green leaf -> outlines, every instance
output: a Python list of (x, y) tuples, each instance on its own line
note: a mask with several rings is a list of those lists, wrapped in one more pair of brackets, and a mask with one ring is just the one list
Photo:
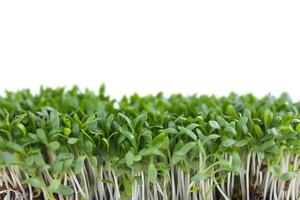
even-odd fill
[(155, 137), (154, 137), (152, 141), (152, 145), (158, 148), (161, 148), (165, 141), (169, 139), (168, 138), (164, 132), (161, 133)]
[(210, 120), (209, 123), (210, 126), (215, 129), (220, 129), (220, 126), (218, 122), (213, 120)]
[(190, 123), (192, 124), (189, 124), (186, 128), (190, 130), (193, 130), (197, 127), (199, 127), (199, 124), (194, 123)]
[(124, 179), (123, 184), (125, 191), (126, 195), (129, 196), (132, 194), (132, 184), (128, 179)]
[(285, 172), (287, 173), (283, 173), (280, 177), (280, 180), (283, 181), (287, 181), (293, 179), (296, 175), (296, 173), (294, 172)]
[(200, 191), (202, 189), (198, 186), (194, 185), (190, 188), (189, 192), (191, 193)]
[(237, 147), (242, 147), (248, 144), (249, 142), (249, 140), (245, 139), (241, 139), (243, 140), (238, 141), (233, 145)]
[(5, 144), (8, 149), (13, 150), (22, 154), (25, 154), (25, 149), (23, 148), (24, 147), (14, 142), (9, 142), (11, 141), (5, 143)]
[(149, 163), (151, 164), (148, 166), (148, 180), (152, 183), (156, 183), (157, 179), (157, 170), (154, 164), (153, 163)]
[(233, 135), (236, 135), (237, 134), (235, 128), (231, 127), (232, 126), (228, 126), (226, 127), (225, 127), (224, 131)]
[(264, 122), (266, 126), (267, 128), (273, 119), (273, 114), (270, 109), (266, 109), (264, 112), (263, 117)]
[(238, 116), (235, 111), (233, 106), (232, 105), (228, 105), (226, 108), (226, 112), (233, 118), (238, 118)]
[(178, 163), (180, 161), (186, 159), (186, 154), (190, 152), (197, 144), (196, 142), (190, 142), (186, 144), (181, 147), (177, 151), (175, 148), (175, 151), (172, 156), (171, 160), (171, 164), (174, 165)]
[(103, 84), (102, 83), (99, 89), (99, 96), (102, 98), (106, 97), (105, 96), (105, 85)]
[(205, 173), (201, 172), (198, 173), (191, 178), (191, 181), (196, 182), (204, 180), (208, 177), (207, 176)]
[(184, 127), (180, 127), (180, 125), (178, 128), (181, 134), (182, 133), (188, 135), (190, 137), (195, 141), (197, 141), (197, 137), (196, 134), (195, 134), (190, 130)]
[(58, 188), (60, 185), (61, 184), (59, 180), (55, 179), (53, 180), (52, 180), (50, 184), (49, 189), (52, 191)]
[(247, 123), (248, 119), (247, 117), (243, 116), (238, 120), (238, 126), (241, 128), (242, 132), (246, 134), (248, 131)]
[(134, 176), (134, 181), (136, 181), (140, 187), (141, 186), (143, 185), (143, 181), (141, 176)]
[(231, 166), (234, 171), (241, 174), (245, 172), (246, 171), (242, 168), (241, 163), (242, 163), (241, 160), (239, 153), (235, 151), (235, 152), (232, 153), (232, 162)]
[(258, 147), (258, 150), (262, 152), (263, 152), (268, 149), (275, 145), (275, 144), (274, 140), (269, 140), (265, 142)]
[(236, 140), (230, 138), (226, 138), (222, 143), (223, 146), (228, 147), (229, 147), (236, 143)]
[(119, 129), (120, 133), (130, 140), (130, 141), (134, 139), (135, 138), (133, 134), (126, 130), (125, 128), (121, 127)]
[(20, 162), (18, 158), (14, 155), (8, 152), (0, 152), (0, 164), (2, 163), (8, 165), (14, 164), (18, 164)]
[(46, 145), (48, 145), (48, 140), (46, 135), (43, 129), (37, 129), (36, 132), (37, 136), (42, 143)]
[(134, 155), (132, 151), (131, 150), (129, 151), (125, 154), (125, 158), (126, 164), (129, 168), (134, 162)]
[(0, 149), (6, 146), (3, 138), (0, 136)]
[(216, 134), (211, 134), (207, 136), (206, 139), (212, 141), (210, 140), (214, 140), (221, 137), (220, 135)]
[(261, 138), (263, 134), (261, 129), (260, 126), (256, 125), (255, 124), (254, 129), (255, 133), (258, 138)]
[(50, 184), (49, 189), (52, 193), (56, 193), (66, 196), (72, 195), (74, 192), (72, 188), (71, 187), (60, 184), (60, 181), (58, 180), (52, 180)]
[(175, 129), (173, 128), (168, 128), (163, 130), (164, 132), (170, 134), (171, 135), (175, 135), (179, 132)]
[(84, 162), (86, 158), (85, 156), (81, 156), (79, 157), (74, 161), (72, 165), (73, 165), (74, 169), (74, 173), (76, 174), (80, 174), (84, 166)]
[(32, 186), (38, 189), (41, 189), (44, 185), (42, 181), (40, 179), (36, 178), (31, 178), (27, 179), (27, 182)]
[(85, 152), (89, 154), (92, 154), (93, 150), (93, 143), (89, 140), (85, 140), (84, 143)]
[(74, 159), (74, 155), (71, 153), (60, 153), (56, 158), (54, 166), (54, 170), (59, 174), (68, 169), (72, 164)]
[(32, 133), (28, 133), (28, 135), (32, 140), (33, 141), (37, 142), (41, 140), (37, 137), (37, 135)]
[(143, 158), (139, 155), (135, 155), (134, 160), (135, 161), (137, 162), (141, 160)]
[(131, 121), (127, 116), (121, 113), (118, 113), (118, 117), (119, 116), (125, 120), (130, 128), (131, 131), (134, 131), (132, 126)]
[(78, 138), (69, 138), (67, 142), (69, 143), (67, 144), (74, 144), (78, 142)]
[(106, 151), (107, 153), (109, 150), (109, 146), (110, 148), (109, 142), (106, 138), (102, 138), (102, 141), (104, 148)]
[(140, 149), (139, 155), (141, 156), (156, 155), (164, 157), (164, 155), (158, 148), (152, 147), (147, 147), (149, 148), (145, 148), (141, 150)]
[(20, 132), (24, 134), (22, 135), (26, 135), (27, 134), (27, 130), (25, 126), (21, 123), (18, 123), (16, 126), (19, 131), (22, 131)]
[(98, 164), (98, 161), (96, 156), (90, 156), (89, 159), (91, 163), (94, 168), (97, 168)]
[(274, 165), (276, 164), (270, 166), (270, 171), (276, 175), (276, 176), (280, 176), (281, 174), (281, 169), (279, 165)]
[(49, 146), (49, 148), (53, 150), (57, 150), (60, 146), (60, 143), (56, 141), (52, 142), (50, 142), (48, 146)]
[(196, 146), (197, 143), (195, 142), (190, 142), (186, 144), (177, 152), (179, 155), (186, 155), (192, 148)]
[(297, 133), (300, 133), (300, 122), (298, 125), (297, 123), (296, 129)]

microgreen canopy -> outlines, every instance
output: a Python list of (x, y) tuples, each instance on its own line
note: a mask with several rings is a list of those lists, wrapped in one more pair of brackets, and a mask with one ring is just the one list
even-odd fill
[(107, 96), (103, 85), (97, 94), (89, 90), (81, 92), (76, 86), (69, 90), (61, 89), (42, 88), (38, 94), (34, 95), (28, 90), (13, 92), (6, 92), (6, 96), (0, 97), (0, 199), (33, 199), (41, 197), (45, 199), (129, 199), (135, 200), (158, 199), (261, 199), (298, 199), (300, 195), (299, 157), (300, 145), (300, 104), (292, 102), (287, 94), (283, 94), (278, 98), (269, 95), (259, 99), (251, 94), (240, 96), (233, 93), (225, 97), (205, 96), (183, 96), (178, 94), (165, 98), (162, 93), (156, 95), (142, 96), (135, 94), (117, 101)]

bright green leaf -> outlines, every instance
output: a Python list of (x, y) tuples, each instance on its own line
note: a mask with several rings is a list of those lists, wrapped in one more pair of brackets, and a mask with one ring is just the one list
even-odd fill
[(210, 120), (209, 123), (210, 126), (215, 129), (220, 129), (220, 126), (218, 122), (213, 120)]
[(154, 164), (153, 163), (149, 163), (151, 164), (148, 166), (148, 180), (152, 183), (156, 183), (157, 179), (157, 170)]

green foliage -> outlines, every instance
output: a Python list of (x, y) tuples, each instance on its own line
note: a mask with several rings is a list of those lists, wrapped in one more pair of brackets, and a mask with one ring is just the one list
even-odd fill
[[(105, 95), (105, 87), (101, 86), (98, 95), (88, 90), (81, 92), (76, 86), (70, 90), (45, 88), (41, 88), (40, 93), (36, 95), (31, 94), (29, 90), (14, 92), (7, 92), (6, 96), (0, 97), (0, 167), (18, 166), (22, 172), (30, 177), (23, 181), (38, 189), (43, 189), (51, 194), (57, 194), (67, 196), (75, 194), (71, 185), (78, 177), (79, 183), (89, 185), (91, 191), (100, 183), (106, 185), (112, 185), (116, 182), (112, 176), (118, 177), (118, 186), (121, 192), (121, 197), (127, 197), (133, 194), (133, 183), (143, 184), (146, 179), (150, 185), (160, 184), (170, 188), (170, 171), (181, 170), (190, 176), (192, 182), (196, 183), (217, 177), (216, 181), (225, 183), (227, 179), (226, 173), (244, 174), (246, 169), (247, 155), (254, 153), (259, 156), (260, 162), (269, 164), (269, 172), (275, 174), (279, 181), (287, 181), (296, 177), (296, 171), (289, 164), (284, 172), (278, 172), (278, 167), (285, 154), (300, 154), (300, 120), (299, 116), (300, 104), (292, 102), (285, 94), (278, 98), (268, 96), (258, 99), (251, 94), (240, 96), (233, 93), (226, 97), (205, 96), (191, 96), (173, 95), (167, 98), (161, 94), (140, 97), (136, 94), (117, 101)], [(202, 191), (200, 185), (192, 185), (189, 192), (197, 192)], [(103, 176), (100, 171), (107, 174)]]

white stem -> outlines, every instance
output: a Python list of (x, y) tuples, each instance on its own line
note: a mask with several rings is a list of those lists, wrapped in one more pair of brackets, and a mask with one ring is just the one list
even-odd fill
[(292, 182), (289, 183), (289, 187), (287, 192), (286, 199), (289, 200), (290, 198), (291, 193), (294, 183), (295, 180), (294, 179), (290, 181)]
[(274, 195), (274, 200), (278, 200), (277, 191), (277, 180), (274, 180), (274, 185), (273, 189)]
[(145, 183), (144, 172), (141, 173), (142, 181), (142, 200), (145, 200)]
[(250, 190), (249, 192), (250, 185), (249, 181), (250, 171), (250, 165), (251, 157), (251, 153), (249, 153), (247, 157), (247, 164), (246, 179), (246, 186), (247, 200), (250, 200)]
[(242, 195), (242, 199), (245, 200), (246, 198), (246, 192), (245, 189), (246, 191), (245, 187), (244, 178), (244, 174), (240, 173), (240, 180)]
[[(28, 185), (29, 193), (29, 200), (33, 200), (33, 195), (32, 188), (30, 184), (26, 184)], [(29, 179), (29, 175), (25, 173), (25, 177), (28, 179)]]
[(270, 172), (267, 172), (265, 184), (264, 189), (264, 193), (263, 200), (265, 200), (268, 192), (268, 184), (269, 180)]
[(115, 190), (115, 196), (114, 197), (115, 199), (119, 199), (120, 198), (120, 194), (118, 182), (118, 178), (115, 174), (113, 170), (112, 172), (113, 177), (115, 185), (115, 186), (114, 190), (115, 188), (114, 192)]
[(78, 200), (78, 191), (75, 183), (72, 177), (70, 175), (70, 181), (73, 187), (74, 191), (75, 200)]
[(87, 197), (80, 185), (80, 184), (77, 179), (75, 175), (75, 174), (72, 173), (71, 176), (71, 180), (72, 178), (75, 183), (79, 191), (83, 197), (83, 198), (87, 198)]
[(220, 187), (215, 178), (214, 176), (213, 178), (212, 178), (217, 188), (221, 194), (225, 199), (226, 200), (230, 200), (230, 199), (224, 192)]
[(171, 181), (172, 195), (172, 200), (176, 200), (176, 195), (175, 180), (175, 172), (174, 167), (172, 167), (171, 172)]

